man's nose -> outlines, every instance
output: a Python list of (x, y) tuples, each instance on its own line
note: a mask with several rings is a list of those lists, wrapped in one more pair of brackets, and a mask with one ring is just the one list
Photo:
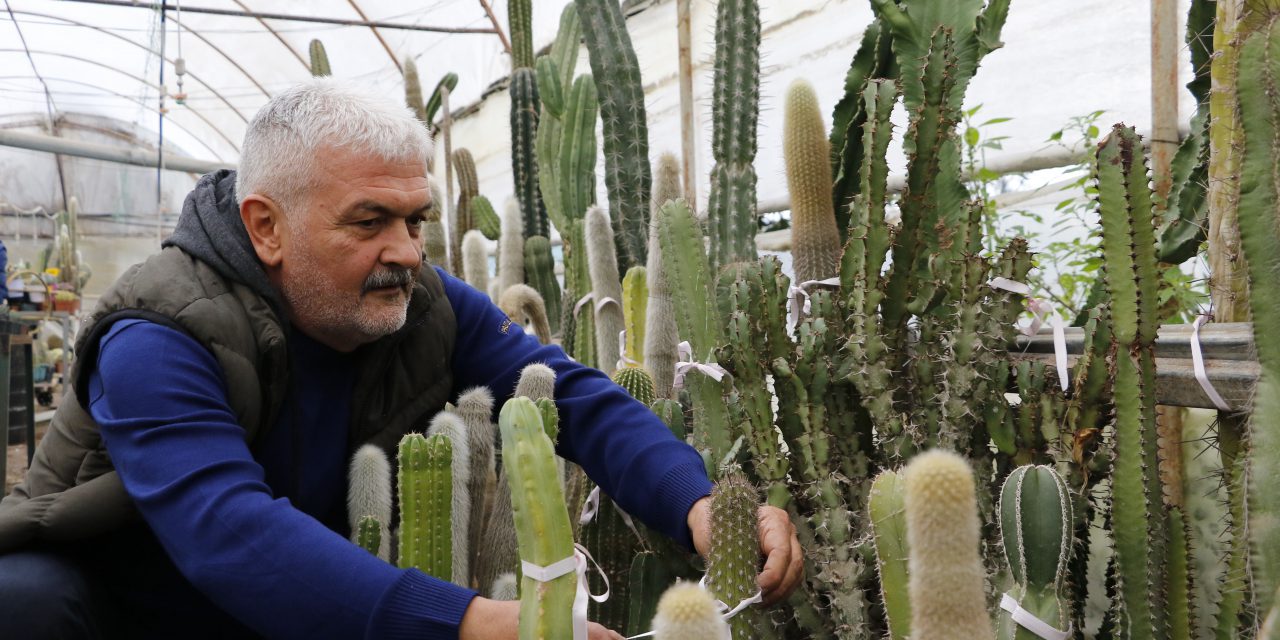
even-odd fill
[(406, 224), (389, 225), (393, 229), (387, 239), (387, 243), (383, 250), (381, 258), (383, 263), (416, 270), (420, 267), (422, 258), (422, 251), (419, 240), (413, 236)]

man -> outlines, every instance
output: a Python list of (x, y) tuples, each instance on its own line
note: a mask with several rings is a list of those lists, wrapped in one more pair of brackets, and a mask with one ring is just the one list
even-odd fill
[[(580, 464), (620, 505), (660, 532), (706, 553), (709, 485), (698, 456), (598, 371), (585, 368), (513, 328), (486, 296), (422, 263), (419, 225), (431, 204), (425, 170), (431, 141), (406, 109), (370, 98), (331, 79), (320, 78), (275, 96), (249, 123), (239, 171), (205, 175), (189, 196), (174, 234), (160, 253), (130, 270), (106, 293), (78, 341), (74, 392), (65, 398), (26, 478), (0, 505), (0, 580), (0, 637), (151, 637), (516, 638), (517, 603), (493, 601), (415, 570), (396, 569), (348, 543), (345, 512), (346, 462), (354, 448), (369, 442), (390, 451), (405, 432), (419, 429), (461, 389), (487, 385), (502, 404), (526, 363), (543, 362), (557, 371), (556, 396), (563, 420), (558, 452)], [(761, 546), (768, 559), (759, 580), (767, 603), (785, 597), (801, 579), (800, 547), (784, 512), (762, 509)], [(593, 624), (592, 639), (619, 638), (617, 634)]]

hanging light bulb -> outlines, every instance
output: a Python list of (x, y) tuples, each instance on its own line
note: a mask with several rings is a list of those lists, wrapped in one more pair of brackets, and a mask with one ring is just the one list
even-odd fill
[(185, 101), (187, 96), (183, 88), (184, 77), (186, 74), (186, 64), (184, 58), (178, 57), (175, 61), (175, 69), (177, 77), (177, 91), (173, 96), (177, 105), (185, 105)]

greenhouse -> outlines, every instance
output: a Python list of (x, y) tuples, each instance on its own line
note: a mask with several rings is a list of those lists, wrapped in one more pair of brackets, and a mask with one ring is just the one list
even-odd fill
[(1280, 305), (1280, 127), (1280, 4), (1267, 0), (555, 0), (314, 0), (7, 0), (0, 16), (0, 389), (5, 481), (0, 508), (0, 638), (430, 638), (550, 640), (941, 640), (1280, 639), (1280, 494), (1267, 488), (1280, 467), (1280, 341), (1272, 355), (1266, 325)]

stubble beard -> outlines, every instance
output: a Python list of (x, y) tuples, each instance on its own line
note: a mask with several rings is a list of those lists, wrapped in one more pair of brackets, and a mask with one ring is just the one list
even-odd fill
[(362, 344), (393, 333), (405, 325), (411, 288), (406, 288), (406, 292), (394, 300), (388, 300), (383, 292), (361, 292), (354, 295), (343, 290), (322, 270), (320, 260), (305, 249), (292, 256), (294, 267), (285, 271), (282, 286), (282, 293), (295, 318), (305, 319), (308, 325), (316, 327), (327, 334), (353, 337)]

